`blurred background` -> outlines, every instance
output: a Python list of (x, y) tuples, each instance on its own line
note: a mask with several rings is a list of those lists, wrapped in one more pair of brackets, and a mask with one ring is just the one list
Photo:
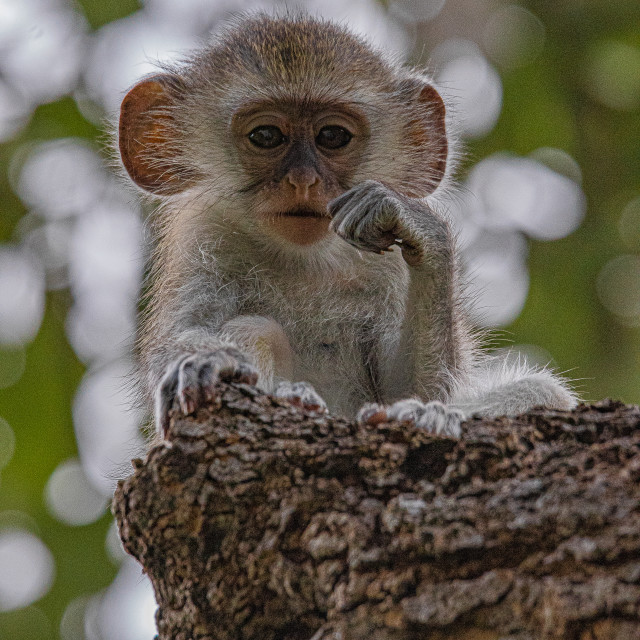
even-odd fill
[[(152, 640), (154, 604), (152, 592), (135, 564), (122, 552), (108, 507), (118, 474), (141, 446), (140, 415), (130, 409), (123, 378), (129, 367), (137, 297), (144, 266), (144, 215), (134, 196), (106, 167), (104, 121), (114, 116), (126, 87), (153, 69), (152, 60), (171, 58), (201, 42), (235, 11), (280, 6), (284, 3), (240, 0), (0, 0), (0, 636), (1, 640)], [(450, 97), (466, 148), (459, 172), (462, 187), (449, 206), (461, 237), (465, 267), (471, 275), (479, 325), (500, 328), (498, 345), (570, 373), (588, 400), (610, 397), (640, 402), (640, 4), (637, 0), (371, 0), (312, 0), (288, 4), (343, 21), (412, 64), (428, 65), (440, 89)]]

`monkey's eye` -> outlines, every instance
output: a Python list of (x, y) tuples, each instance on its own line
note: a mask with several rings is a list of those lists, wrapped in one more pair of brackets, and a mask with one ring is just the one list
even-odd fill
[(286, 142), (286, 138), (282, 132), (278, 127), (271, 125), (265, 125), (254, 128), (248, 135), (250, 142), (255, 146), (266, 149), (271, 149), (277, 147)]
[(352, 138), (352, 134), (344, 128), (336, 125), (322, 127), (316, 137), (316, 144), (327, 149), (337, 149), (346, 146)]

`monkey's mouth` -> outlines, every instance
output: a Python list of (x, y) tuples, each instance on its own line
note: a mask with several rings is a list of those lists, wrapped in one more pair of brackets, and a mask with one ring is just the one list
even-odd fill
[(308, 208), (299, 208), (286, 211), (278, 212), (279, 217), (307, 218), (323, 218), (328, 217), (327, 213), (325, 212)]

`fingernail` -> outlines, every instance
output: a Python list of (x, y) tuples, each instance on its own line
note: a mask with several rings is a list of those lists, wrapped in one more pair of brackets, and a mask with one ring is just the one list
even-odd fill
[(187, 415), (192, 414), (195, 410), (195, 402), (190, 398), (182, 396), (180, 403), (183, 413)]
[(376, 425), (380, 423), (389, 421), (386, 410), (381, 407), (373, 407), (364, 410), (363, 409), (359, 417), (361, 423), (372, 425)]

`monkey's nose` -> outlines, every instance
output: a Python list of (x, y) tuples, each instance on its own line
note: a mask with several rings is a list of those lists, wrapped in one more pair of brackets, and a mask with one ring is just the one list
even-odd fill
[(310, 191), (319, 184), (320, 179), (316, 171), (312, 168), (299, 168), (291, 170), (287, 175), (286, 179), (289, 184), (294, 187), (296, 196), (300, 197), (305, 200), (308, 199)]

